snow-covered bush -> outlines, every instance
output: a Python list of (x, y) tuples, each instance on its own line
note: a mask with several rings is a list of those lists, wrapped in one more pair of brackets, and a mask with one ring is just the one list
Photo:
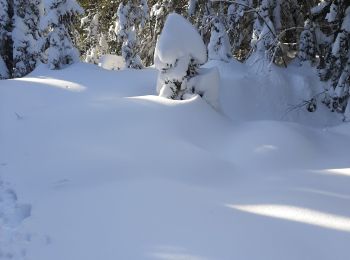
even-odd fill
[(78, 50), (74, 46), (71, 37), (73, 22), (77, 15), (81, 15), (84, 11), (80, 5), (78, 4), (76, 0), (47, 0), (46, 3), (47, 4), (46, 8), (47, 12), (45, 17), (42, 22), (41, 26), (48, 31), (48, 47), (47, 51), (49, 68), (54, 69), (60, 69), (62, 66), (70, 64), (79, 60), (79, 54)]
[(107, 54), (100, 57), (99, 61), (98, 65), (103, 68), (109, 70), (121, 70), (125, 68), (126, 66), (124, 59), (122, 56), (113, 55), (109, 54)]
[[(207, 57), (206, 48), (201, 37), (194, 27), (184, 18), (177, 14), (173, 13), (168, 16), (163, 29), (156, 46), (154, 63), (159, 72), (157, 86), (157, 90), (160, 96), (172, 99), (181, 100), (196, 94), (198, 94), (208, 101), (212, 106), (216, 107), (217, 103), (217, 92), (219, 85), (217, 72), (200, 71), (199, 66), (207, 62)], [(206, 83), (206, 79), (212, 81), (209, 87)]]

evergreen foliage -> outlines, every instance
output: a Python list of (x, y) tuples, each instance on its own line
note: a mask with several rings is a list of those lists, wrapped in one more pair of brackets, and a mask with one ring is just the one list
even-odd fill
[(13, 77), (21, 77), (34, 70), (42, 52), (42, 42), (41, 33), (39, 27), (40, 19), (43, 13), (43, 7), (41, 4), (41, 0), (14, 0), (14, 5), (13, 28), (12, 32), (13, 50)]
[(74, 46), (72, 40), (72, 29), (74, 21), (77, 17), (79, 15), (83, 14), (83, 8), (74, 0), (50, 0), (48, 2), (46, 15), (42, 23), (42, 28), (47, 31), (47, 42), (48, 46), (47, 53), (48, 64), (51, 69), (59, 69), (66, 65), (70, 64), (79, 59), (79, 55), (78, 51)]
[(208, 53), (209, 59), (216, 60), (222, 60), (227, 62), (228, 61), (232, 58), (231, 51), (231, 47), (228, 36), (223, 23), (220, 19), (219, 17), (215, 17), (214, 21), (212, 22), (211, 33), (210, 41), (208, 45)]
[(137, 30), (144, 27), (146, 22), (148, 18), (148, 9), (147, 0), (129, 0), (126, 4), (120, 3), (117, 13), (118, 20), (117, 24), (116, 33), (119, 39), (123, 42), (122, 49), (122, 55), (125, 59), (126, 65), (129, 68), (141, 69), (143, 66), (139, 53), (140, 48), (139, 46), (139, 42), (137, 38)]
[(253, 29), (253, 25), (251, 22), (253, 19), (254, 13), (250, 11), (253, 5), (252, 0), (240, 0), (233, 3), (228, 6), (227, 13), (228, 33), (230, 41), (232, 45), (232, 52), (235, 57), (239, 60), (244, 60), (248, 55), (250, 49), (250, 45)]
[(319, 47), (323, 52), (319, 51), (319, 62), (318, 67), (321, 80), (326, 81), (328, 86), (323, 101), (332, 111), (338, 112), (344, 114), (344, 120), (349, 119), (349, 114), (350, 110), (349, 105), (350, 65), (349, 66), (350, 52), (349, 38), (350, 40), (350, 2), (346, 0), (334, 0), (320, 3), (312, 9), (313, 19), (318, 25), (320, 28), (318, 35)]
[(10, 7), (7, 0), (0, 0), (0, 79), (6, 79), (10, 77), (10, 72), (8, 68), (11, 63), (10, 62), (10, 56), (8, 52), (9, 50), (9, 43), (10, 39), (9, 35), (10, 27), (10, 16), (9, 18)]
[(315, 60), (316, 56), (316, 52), (315, 31), (312, 23), (309, 19), (305, 21), (304, 29), (300, 35), (299, 50), (298, 56), (301, 63), (308, 60), (313, 62)]
[(91, 14), (81, 19), (81, 27), (85, 27), (86, 35), (85, 39), (86, 43), (85, 45), (89, 49), (82, 51), (85, 55), (85, 62), (91, 63), (98, 64), (101, 56), (108, 53), (109, 46), (105, 34), (101, 31), (100, 20), (100, 14), (96, 13), (91, 16)]

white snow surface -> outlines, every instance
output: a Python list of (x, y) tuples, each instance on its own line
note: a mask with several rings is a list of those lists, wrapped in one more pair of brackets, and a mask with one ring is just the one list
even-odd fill
[(348, 7), (345, 12), (345, 17), (341, 28), (349, 33), (350, 31), (350, 7)]
[(101, 56), (99, 60), (99, 64), (98, 65), (103, 68), (109, 70), (120, 70), (125, 69), (126, 65), (123, 57), (121, 56), (109, 54), (107, 54), (102, 56)]
[(79, 63), (58, 71), (51, 71), (44, 64), (31, 74), (21, 79), (0, 81), (0, 259), (53, 260), (139, 259), (196, 260), (212, 259), (325, 260), (333, 259), (346, 260), (350, 259), (350, 162), (349, 158), (350, 136), (350, 123), (339, 123), (330, 112), (320, 107), (317, 113), (310, 114), (298, 109), (285, 114), (289, 104), (296, 104), (311, 86), (317, 93), (317, 75), (308, 67), (291, 66), (288, 70), (273, 68), (269, 73), (260, 74), (257, 68), (234, 62), (230, 63), (210, 62), (204, 67), (218, 67), (221, 79), (219, 104), (222, 112), (215, 111), (198, 96), (186, 101), (175, 101), (156, 96), (156, 83), (157, 73), (155, 69), (109, 71), (90, 64)]
[(194, 89), (194, 93), (196, 93), (199, 95), (210, 104), (213, 108), (217, 109), (219, 106), (219, 102), (218, 98), (219, 98), (220, 77), (218, 69), (216, 67), (212, 68), (200, 68), (198, 72), (198, 75), (190, 79), (188, 83), (188, 87)]

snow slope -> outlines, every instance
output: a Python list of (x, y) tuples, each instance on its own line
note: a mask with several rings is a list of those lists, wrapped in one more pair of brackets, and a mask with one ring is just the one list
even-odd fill
[[(183, 101), (174, 101), (155, 96), (156, 71), (152, 69), (142, 70), (107, 71), (93, 65), (77, 64), (60, 71), (48, 71), (44, 65), (24, 79), (0, 81), (0, 259), (60, 260), (135, 259), (201, 260), (206, 259), (287, 259), (350, 259), (350, 162), (348, 154), (350, 143), (350, 124), (333, 126), (336, 122), (323, 111), (323, 116), (292, 111), (285, 120), (294, 122), (279, 121), (289, 103), (298, 100), (298, 96), (289, 96), (288, 88), (297, 85), (301, 92), (312, 79), (306, 73), (295, 78), (285, 74), (281, 76), (286, 90), (279, 90), (273, 74), (265, 78), (255, 71), (240, 64), (219, 64), (222, 78), (221, 113), (216, 112), (200, 98)], [(261, 102), (259, 96), (270, 98), (271, 102)], [(251, 99), (256, 106), (243, 108)], [(213, 61), (206, 66), (219, 65)]]

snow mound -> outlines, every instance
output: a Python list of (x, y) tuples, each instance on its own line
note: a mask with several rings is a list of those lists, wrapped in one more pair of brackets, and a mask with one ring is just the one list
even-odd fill
[(193, 89), (193, 92), (198, 94), (199, 95), (211, 105), (215, 108), (219, 108), (219, 92), (220, 80), (220, 76), (219, 72), (217, 68), (210, 68), (212, 69), (204, 68), (200, 68), (197, 76), (190, 79), (188, 83), (189, 87)]
[(264, 120), (271, 120), (295, 122), (307, 125), (322, 127), (333, 126), (341, 123), (343, 117), (333, 113), (325, 106), (320, 101), (317, 105), (317, 110), (312, 113), (308, 112), (306, 106), (304, 105), (305, 101), (318, 94), (324, 91), (323, 83), (319, 81), (318, 75), (310, 65), (306, 64), (299, 66), (299, 64), (290, 64), (288, 69), (280, 68), (272, 65), (268, 71), (257, 64), (241, 63), (237, 61), (233, 61), (229, 63), (213, 60), (202, 66), (208, 68), (217, 68), (219, 71), (221, 84), (220, 85), (219, 101), (220, 107), (223, 113), (235, 121)]
[[(191, 23), (181, 16), (175, 13), (173, 13), (168, 15), (162, 32), (160, 36), (156, 45), (155, 54), (155, 61), (159, 61), (165, 64), (171, 64), (175, 62), (178, 57), (189, 56), (194, 59), (195, 59), (197, 64), (203, 64), (206, 62), (207, 58), (206, 46), (205, 46), (201, 37)], [(155, 63), (157, 69), (157, 63)]]
[(121, 56), (109, 54), (105, 54), (107, 55), (102, 55), (99, 60), (98, 66), (108, 70), (120, 70), (125, 69), (126, 65), (123, 57)]

